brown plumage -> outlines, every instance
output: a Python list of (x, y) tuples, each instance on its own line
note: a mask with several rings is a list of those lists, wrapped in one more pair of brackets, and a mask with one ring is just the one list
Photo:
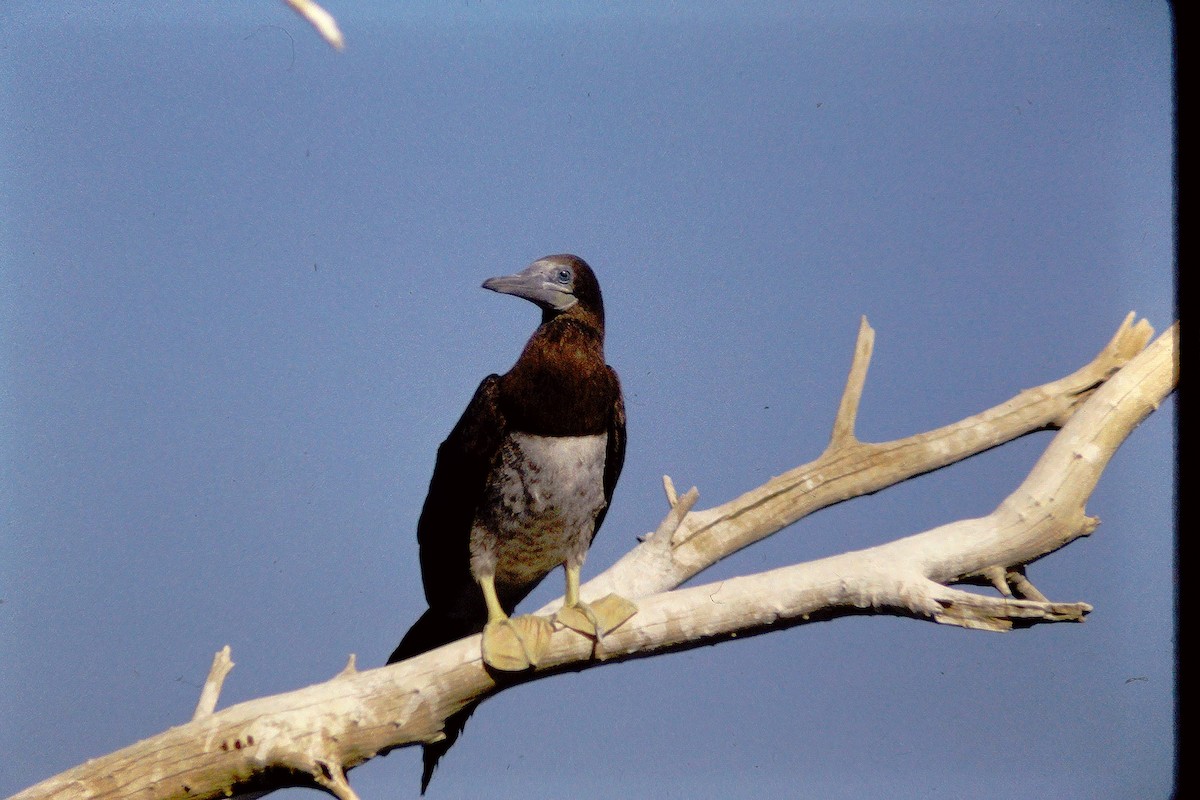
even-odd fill
[[(483, 287), (529, 299), (543, 309), (543, 318), (514, 365), (505, 375), (485, 377), (457, 424), (441, 446), (417, 530), (424, 587), (429, 607), (393, 652), (387, 663), (403, 660), (482, 630), (489, 619), (480, 581), (491, 578), (500, 605), (506, 615), (558, 564), (579, 567), (604, 518), (625, 457), (625, 413), (618, 376), (604, 359), (604, 311), (599, 286), (588, 264), (574, 255), (557, 255), (540, 259), (519, 274), (487, 280)], [(423, 793), (438, 760), (455, 741), (473, 706), (446, 721), (446, 740), (425, 747)]]

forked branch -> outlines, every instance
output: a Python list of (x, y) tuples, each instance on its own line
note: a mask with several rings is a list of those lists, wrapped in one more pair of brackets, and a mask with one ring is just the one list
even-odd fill
[(1150, 324), (1130, 313), (1110, 341), (1092, 361), (1066, 377), (1022, 392), (1001, 404), (942, 428), (889, 442), (861, 443), (854, 437), (855, 422), (874, 343), (874, 332), (863, 318), (849, 375), (826, 451), (818, 459), (795, 468), (722, 505), (688, 514), (674, 532), (670, 549), (655, 548), (645, 541), (583, 587), (584, 599), (593, 599), (613, 592), (632, 599), (671, 589), (735, 552), (766, 537), (820, 509), (873, 492), (958, 461), (1034, 431), (1061, 427), (1100, 384), (1145, 348), (1154, 332)]
[[(399, 746), (438, 740), (446, 716), (505, 687), (559, 671), (591, 668), (607, 660), (643, 657), (820, 619), (863, 613), (890, 613), (989, 631), (1083, 618), (1088, 604), (1050, 602), (1028, 582), (1022, 567), (1092, 531), (1098, 522), (1085, 514), (1085, 504), (1115, 449), (1174, 388), (1178, 379), (1178, 324), (1146, 348), (1151, 332), (1144, 320), (1134, 325), (1130, 316), (1098, 358), (1071, 376), (1022, 393), (1003, 404), (954, 425), (893, 442), (866, 445), (854, 437), (854, 422), (874, 336), (865, 321), (828, 448), (817, 461), (797, 468), (724, 505), (693, 513), (696, 489), (677, 497), (669, 480), (664, 483), (671, 509), (656, 532), (584, 589), (593, 596), (613, 591), (638, 599), (639, 611), (629, 622), (605, 636), (601, 645), (566, 628), (556, 631), (537, 670), (506, 678), (502, 688), (481, 664), (478, 635), (389, 667), (358, 672), (351, 664), (328, 682), (212, 712), (216, 691), (199, 705), (193, 721), (53, 777), (15, 796), (14, 800), (53, 798), (211, 798), (291, 786), (319, 787), (343, 800), (356, 800), (345, 773), (365, 760)], [(670, 591), (717, 560), (819, 508), (919, 475), (1037, 429), (1062, 427), (1025, 480), (989, 516), (955, 522), (878, 546), (757, 574)], [(999, 596), (983, 595), (954, 586), (973, 582), (996, 587)]]

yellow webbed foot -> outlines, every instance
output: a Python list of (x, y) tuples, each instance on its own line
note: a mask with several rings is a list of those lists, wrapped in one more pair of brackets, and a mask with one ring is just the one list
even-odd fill
[(610, 594), (590, 604), (579, 601), (572, 605), (566, 605), (555, 614), (555, 622), (580, 633), (598, 640), (618, 627), (637, 613), (636, 604), (616, 594)]
[(482, 654), (485, 664), (495, 669), (505, 671), (522, 671), (536, 666), (548, 645), (552, 630), (550, 623), (546, 618), (531, 615), (512, 618), (505, 617), (488, 622), (483, 631)]

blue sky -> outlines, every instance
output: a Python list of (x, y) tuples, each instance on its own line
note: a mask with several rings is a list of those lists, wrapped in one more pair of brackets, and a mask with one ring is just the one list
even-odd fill
[[(606, 294), (609, 359), (624, 381), (631, 436), (625, 473), (584, 575), (607, 567), (663, 516), (662, 473), (712, 506), (818, 454), (826, 442), (861, 314), (878, 330), (859, 436), (882, 441), (946, 424), (1072, 371), (1095, 355), (1130, 309), (1162, 331), (1174, 318), (1173, 104), (1169, 7), (1149, 2), (698, 4), (331, 3), (349, 43), (335, 54), (282, 5), (4, 3), (0, 20), (0, 646), (0, 796), (188, 719), (213, 652), (230, 643), (236, 663), (222, 705), (326, 680), (355, 652), (362, 667), (381, 663), (423, 606), (413, 531), (437, 448), (483, 376), (509, 367), (538, 318), (534, 308), (478, 287), (547, 253), (575, 252), (593, 264)], [(1120, 449), (1090, 503), (1099, 531), (1030, 567), (1030, 579), (1052, 599), (1093, 603), (1088, 622), (995, 635), (889, 618), (847, 619), (538, 682), (486, 702), (433, 781), (429, 797), (864, 797), (922, 798), (971, 786), (972, 797), (1124, 798), (1166, 796), (1173, 766), (1174, 399), (1169, 400)], [(881, 493), (821, 512), (703, 574), (704, 581), (875, 544), (989, 510), (1018, 484), (1050, 437), (1042, 433)], [(409, 748), (357, 769), (350, 778), (363, 797), (416, 795), (419, 755)], [(535, 608), (561, 589), (557, 574), (528, 601)]]

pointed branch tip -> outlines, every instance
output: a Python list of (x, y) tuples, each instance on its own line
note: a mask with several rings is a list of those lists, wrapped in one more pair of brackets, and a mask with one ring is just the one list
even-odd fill
[(857, 442), (855, 431), (858, 410), (873, 350), (875, 332), (864, 315), (861, 319), (854, 355), (831, 435), (829, 450), (851, 445)]
[(678, 496), (656, 530), (645, 537), (639, 539), (644, 542), (649, 541), (672, 543), (675, 534), (680, 528), (683, 521), (691, 510), (698, 498), (699, 494), (698, 489), (694, 486), (681, 496)]
[(215, 654), (193, 715), (193, 721), (210, 715), (214, 712), (225, 678), (235, 665), (231, 658), (231, 647), (227, 645)]
[(357, 674), (358, 672), (356, 665), (356, 654), (352, 653), (349, 656), (347, 664), (335, 677), (342, 677), (351, 676)]
[(669, 506), (674, 507), (678, 501), (676, 489), (670, 476), (664, 474), (662, 478), (664, 490), (666, 495)]
[(997, 598), (988, 597), (965, 591), (943, 587), (934, 598), (942, 608), (932, 615), (935, 622), (972, 629), (994, 631), (1009, 631), (1017, 624), (1023, 627), (1040, 623), (1069, 622), (1081, 622), (1093, 608), (1087, 603), (1056, 603), (1045, 600)]
[(998, 566), (986, 567), (982, 572), (983, 576), (987, 578), (994, 588), (1005, 597), (1014, 597), (1006, 576), (1006, 570), (1002, 567)]

